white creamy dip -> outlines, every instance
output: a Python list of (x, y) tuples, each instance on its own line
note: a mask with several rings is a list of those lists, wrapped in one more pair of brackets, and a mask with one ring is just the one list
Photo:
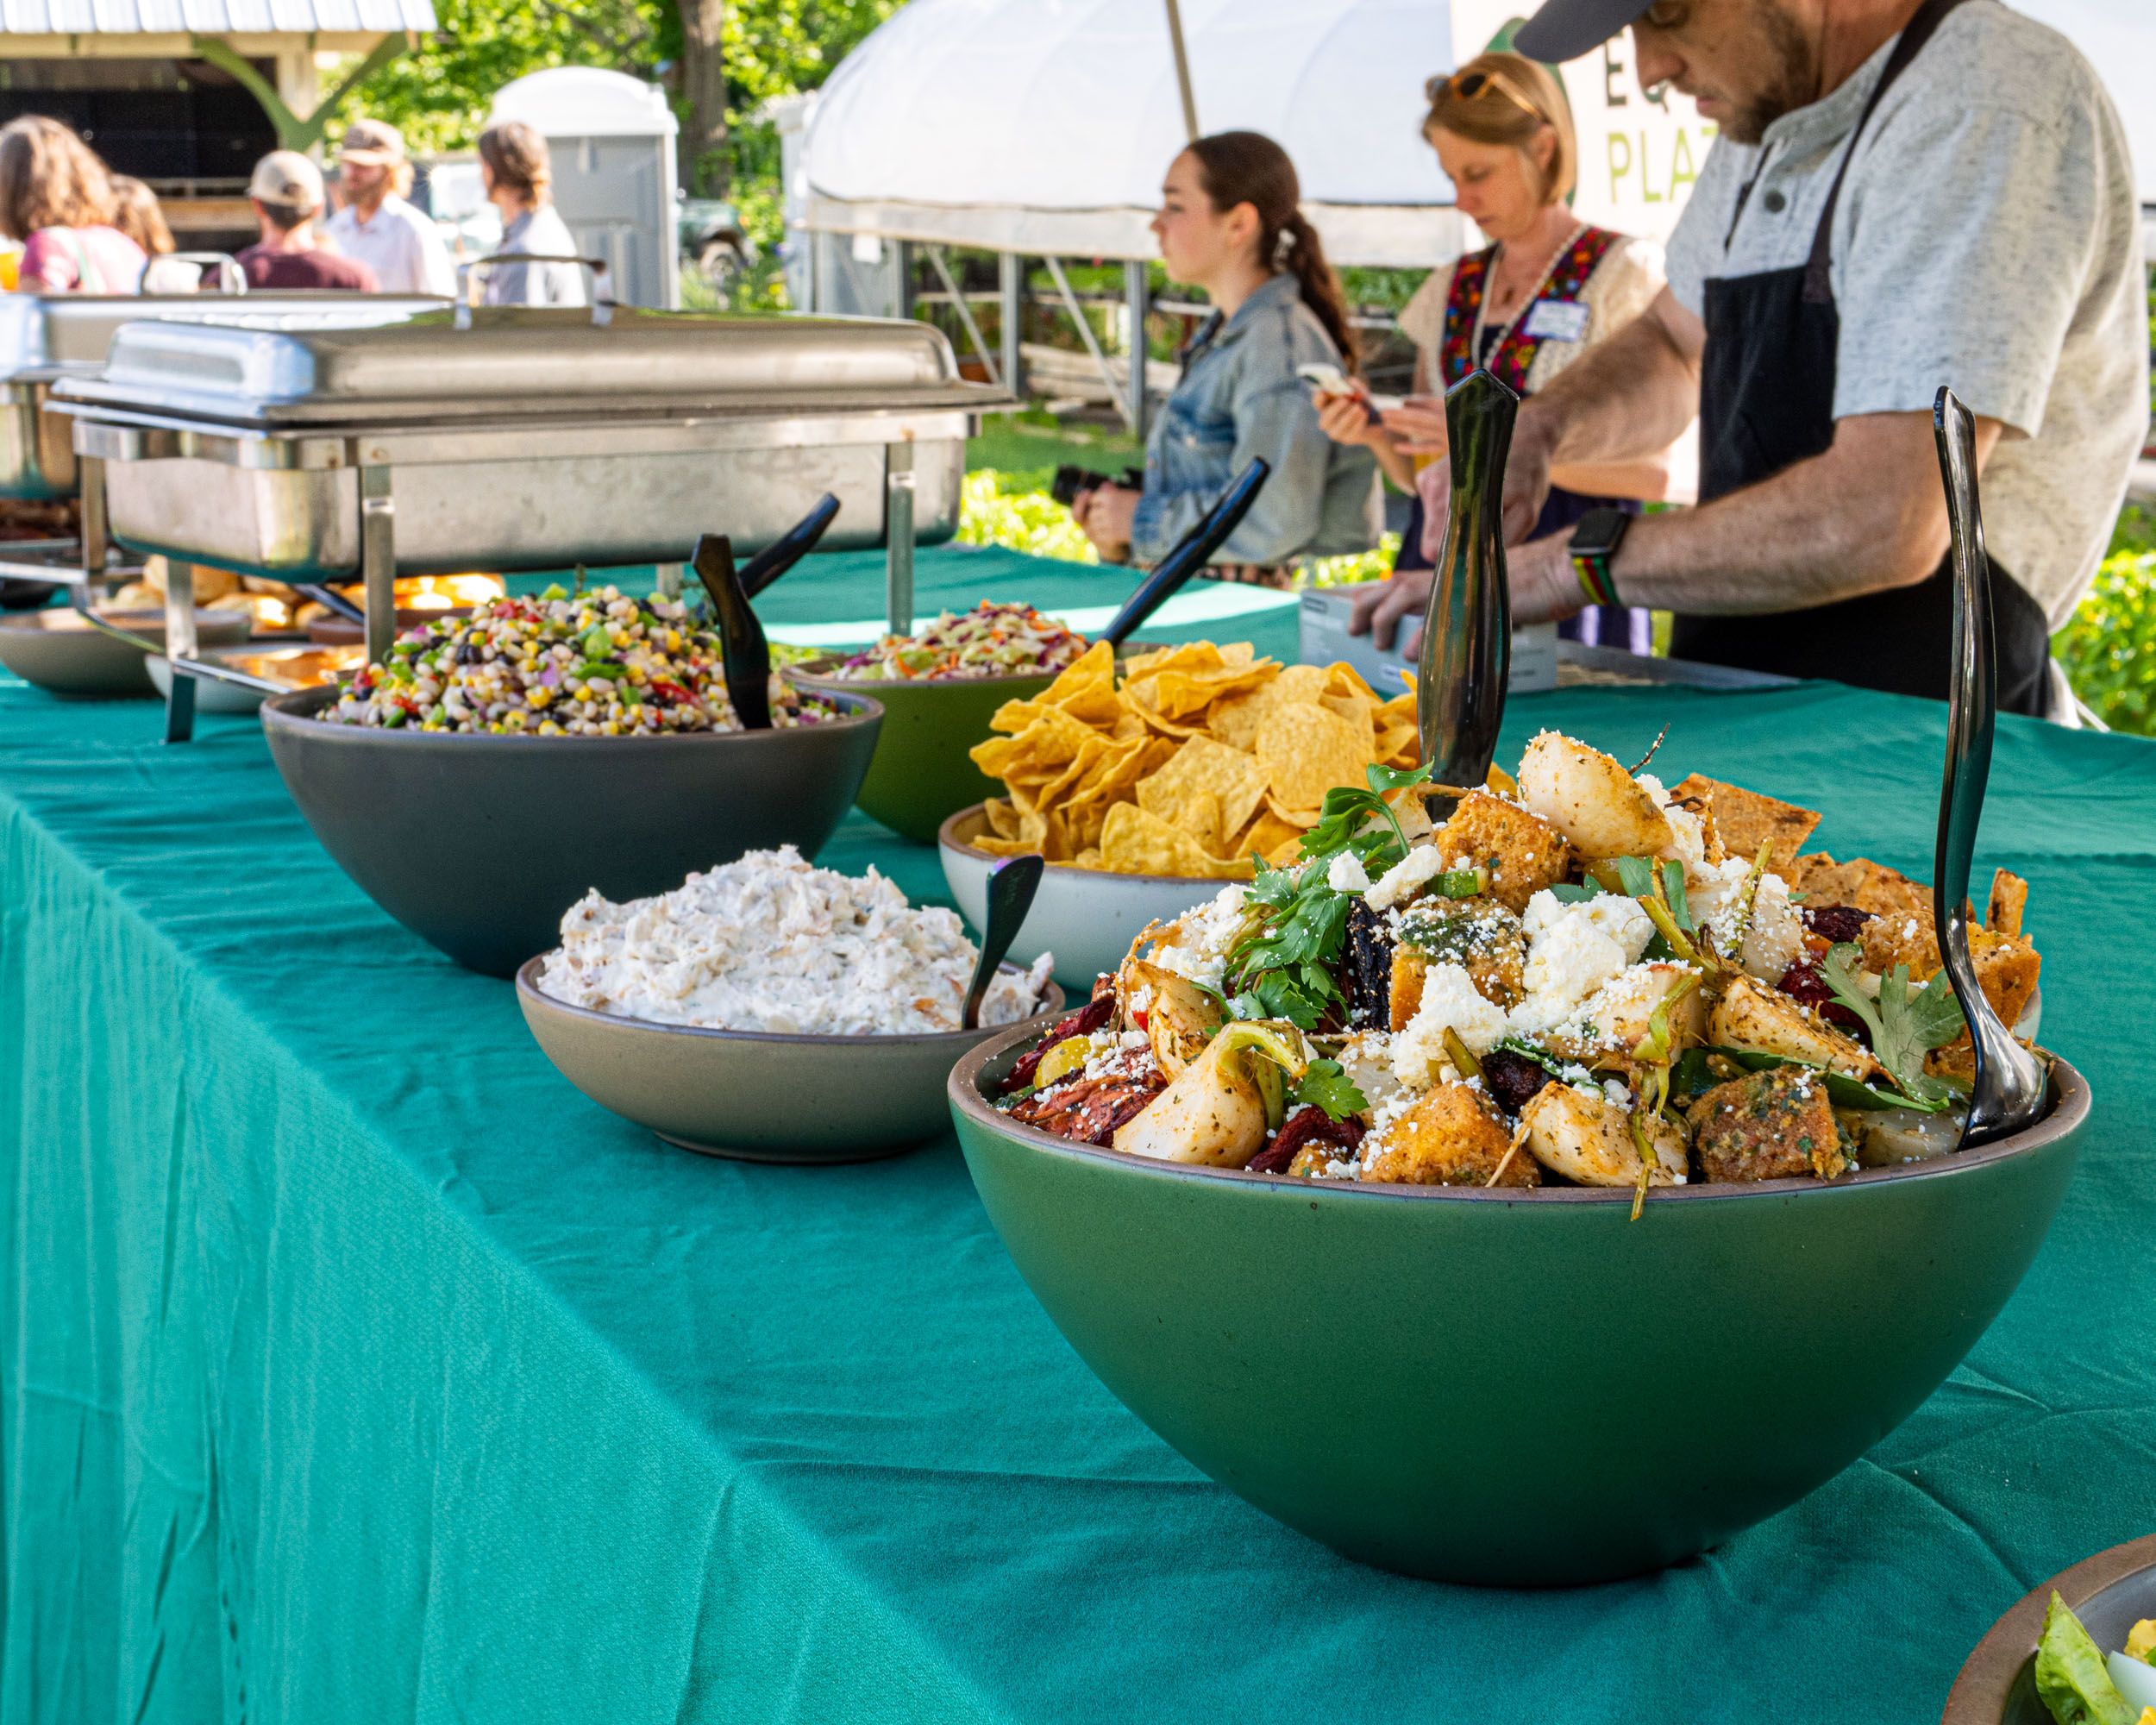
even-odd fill
[[(689, 876), (680, 888), (660, 896), (616, 904), (591, 891), (562, 918), (561, 949), (548, 956), (538, 979), (543, 992), (572, 1006), (663, 1024), (789, 1034), (892, 1035), (956, 1030), (977, 951), (957, 914), (947, 909), (912, 909), (898, 888), (872, 868), (861, 879), (813, 867), (789, 844)], [(1036, 1011), (1054, 963), (1044, 954), (1024, 976), (1001, 974), (991, 984), (981, 1016), (983, 1024), (1014, 1023)]]

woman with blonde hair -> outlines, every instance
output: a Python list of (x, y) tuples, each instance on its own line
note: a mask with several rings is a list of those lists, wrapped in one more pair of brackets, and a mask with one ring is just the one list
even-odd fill
[[(1320, 401), (1322, 423), (1336, 440), (1368, 446), (1400, 490), (1417, 492), (1419, 470), (1432, 476), (1422, 487), (1442, 500), (1446, 440), (1440, 392), (1482, 367), (1523, 395), (1537, 392), (1589, 348), (1629, 322), (1655, 298), (1664, 279), (1658, 247), (1581, 222), (1569, 209), (1578, 154), (1569, 109), (1556, 78), (1540, 64), (1513, 53), (1480, 54), (1454, 73), (1429, 80), (1424, 132), (1455, 188), (1457, 205), (1490, 243), (1431, 273), (1400, 316), (1400, 328), (1418, 347), (1416, 395), (1373, 422), (1365, 402), (1332, 396)], [(1534, 537), (1570, 528), (1596, 508), (1638, 513), (1640, 499), (1661, 499), (1669, 483), (1666, 461), (1560, 469)], [(1565, 631), (1588, 641), (1650, 649), (1647, 613), (1592, 606)], [(1427, 572), (1444, 525), (1444, 510), (1428, 511), (1419, 494), (1395, 573)], [(1381, 589), (1358, 595), (1355, 622), (1364, 627), (1382, 601)]]
[[(499, 253), (567, 260), (579, 254), (575, 241), (552, 202), (550, 154), (543, 136), (525, 122), (507, 120), (490, 126), (478, 141), (482, 184), (487, 198), (500, 210), (505, 226)], [(583, 271), (576, 263), (555, 262), (525, 264), (506, 263), (486, 270), (483, 299), (488, 304), (580, 306), (586, 304)]]
[(113, 226), (118, 205), (106, 166), (72, 129), (48, 116), (21, 116), (0, 129), (0, 233), (23, 243), (16, 285), (25, 292), (130, 294), (136, 292), (147, 259), (142, 248)]

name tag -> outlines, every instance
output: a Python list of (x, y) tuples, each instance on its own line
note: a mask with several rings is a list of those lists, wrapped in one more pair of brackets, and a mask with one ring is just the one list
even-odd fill
[(1589, 309), (1585, 304), (1560, 302), (1545, 299), (1539, 301), (1531, 308), (1521, 333), (1529, 339), (1575, 342), (1583, 340), (1589, 320)]

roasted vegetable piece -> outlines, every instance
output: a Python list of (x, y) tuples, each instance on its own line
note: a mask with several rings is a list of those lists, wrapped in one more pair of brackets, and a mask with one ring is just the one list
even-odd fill
[(1254, 1070), (1270, 1048), (1294, 1056), (1276, 1031), (1258, 1024), (1237, 1023), (1222, 1031), (1143, 1112), (1118, 1128), (1112, 1142), (1118, 1150), (1163, 1161), (1241, 1167), (1263, 1146), (1269, 1119), (1264, 1075)]
[(1885, 1078), (1884, 1070), (1869, 1051), (1826, 1024), (1817, 1013), (1793, 999), (1747, 976), (1737, 975), (1708, 1015), (1705, 1038), (1710, 1044), (1771, 1053), (1825, 1067), (1865, 1082)]
[(1157, 1063), (1171, 1082), (1199, 1054), (1220, 1023), (1220, 1011), (1216, 1002), (1187, 978), (1147, 961), (1128, 958), (1118, 974), (1117, 995), (1125, 1021), (1144, 1028)]
[[(1529, 944), (1519, 916), (1492, 895), (1458, 900), (1434, 898), (1416, 901), (1401, 918), (1399, 939), (1403, 949), (1411, 949), (1429, 962), (1451, 962), (1461, 964), (1482, 997), (1509, 1009), (1525, 994), (1524, 972)], [(1403, 1027), (1398, 963), (1395, 964), (1394, 1029)], [(1419, 978), (1406, 1015), (1410, 1019), (1421, 994)]]
[(1375, 1151), (1366, 1140), (1362, 1180), (1372, 1183), (1485, 1185), (1503, 1164), (1501, 1183), (1512, 1187), (1539, 1184), (1539, 1174), (1531, 1158), (1520, 1154), (1505, 1164), (1513, 1138), (1482, 1093), (1458, 1082), (1436, 1085), (1384, 1128)]
[(1013, 1066), (1001, 1088), (1006, 1095), (1031, 1086), (1042, 1059), (1051, 1048), (1072, 1037), (1087, 1035), (1105, 1026), (1115, 1011), (1115, 1002), (1112, 994), (1098, 993), (1085, 1007), (1059, 1020)]
[(1119, 1128), (1138, 1114), (1163, 1089), (1164, 1080), (1147, 1054), (1127, 1072), (1089, 1079), (1081, 1077), (1023, 1100), (1009, 1109), (1012, 1119), (1073, 1141), (1101, 1145), (1111, 1145)]
[(1524, 912), (1533, 894), (1566, 878), (1572, 864), (1571, 850), (1564, 835), (1547, 819), (1487, 791), (1473, 791), (1462, 799), (1434, 840), (1448, 868), (1476, 867), (1486, 871), (1489, 894), (1515, 915)]
[(1363, 1139), (1366, 1131), (1360, 1119), (1334, 1120), (1315, 1107), (1302, 1104), (1290, 1112), (1273, 1139), (1246, 1164), (1252, 1172), (1286, 1173), (1305, 1148), (1323, 1148), (1330, 1155), (1351, 1151)]
[(1425, 953), (1402, 941), (1393, 950), (1389, 982), (1389, 1014), (1387, 1027), (1396, 1032), (1405, 1028), (1419, 1009), (1430, 961)]
[(1666, 819), (1645, 790), (1615, 758), (1553, 731), (1544, 731), (1532, 739), (1522, 759), (1519, 779), (1521, 800), (1528, 809), (1553, 825), (1585, 859), (1599, 859), (1626, 856), (1654, 856), (1672, 843), (1673, 834)]
[(1384, 1030), (1388, 1026), (1394, 940), (1386, 919), (1357, 897), (1347, 915), (1343, 991), (1348, 1005), (1347, 1019), (1350, 1028)]
[[(1526, 1149), (1544, 1167), (1582, 1185), (1636, 1187), (1641, 1172), (1641, 1158), (1633, 1135), (1631, 1112), (1598, 1094), (1553, 1083), (1530, 1101), (1520, 1120)], [(1687, 1176), (1688, 1161), (1684, 1137), (1674, 1123), (1658, 1116), (1642, 1115), (1641, 1126), (1656, 1158), (1647, 1180), (1650, 1185), (1679, 1183)]]
[(1747, 1075), (1703, 1093), (1686, 1113), (1704, 1177), (1713, 1182), (1750, 1182), (1814, 1175), (1825, 1180), (1839, 1176), (1849, 1165), (1827, 1088), (1819, 1075), (1803, 1067), (1780, 1067)]

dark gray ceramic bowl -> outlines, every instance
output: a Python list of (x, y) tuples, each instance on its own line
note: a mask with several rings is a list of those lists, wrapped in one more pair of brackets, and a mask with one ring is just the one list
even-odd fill
[(1946, 1702), (1941, 1725), (2053, 1725), (2052, 1715), (2036, 1693), (2034, 1674), (2034, 1654), (2051, 1594), (2055, 1590), (2080, 1619), (2102, 1653), (2120, 1649), (2134, 1622), (2156, 1616), (2156, 1534), (2101, 1552), (2039, 1584), (1998, 1620), (1963, 1666)]
[(317, 838), (350, 876), (388, 913), (466, 967), (507, 978), (531, 955), (558, 944), (561, 916), (591, 888), (616, 900), (657, 894), (749, 850), (791, 843), (812, 858), (846, 814), (874, 753), (882, 709), (860, 695), (833, 697), (843, 716), (813, 726), (721, 735), (548, 737), (432, 733), (325, 724), (314, 716), (337, 692), (322, 687), (265, 699), (261, 717), (273, 760)]
[[(868, 1036), (797, 1035), (673, 1026), (592, 1011), (555, 999), (536, 985), (544, 953), (517, 972), (517, 994), (528, 1026), (556, 1069), (592, 1101), (680, 1147), (735, 1159), (787, 1163), (849, 1163), (889, 1156), (942, 1134), (950, 1126), (944, 1085), (953, 1064), (978, 1044), (1006, 1033), (1008, 1025), (940, 1033)], [(1037, 1033), (1063, 1011), (1063, 995), (1051, 982), (1040, 1012), (1025, 1022)]]

